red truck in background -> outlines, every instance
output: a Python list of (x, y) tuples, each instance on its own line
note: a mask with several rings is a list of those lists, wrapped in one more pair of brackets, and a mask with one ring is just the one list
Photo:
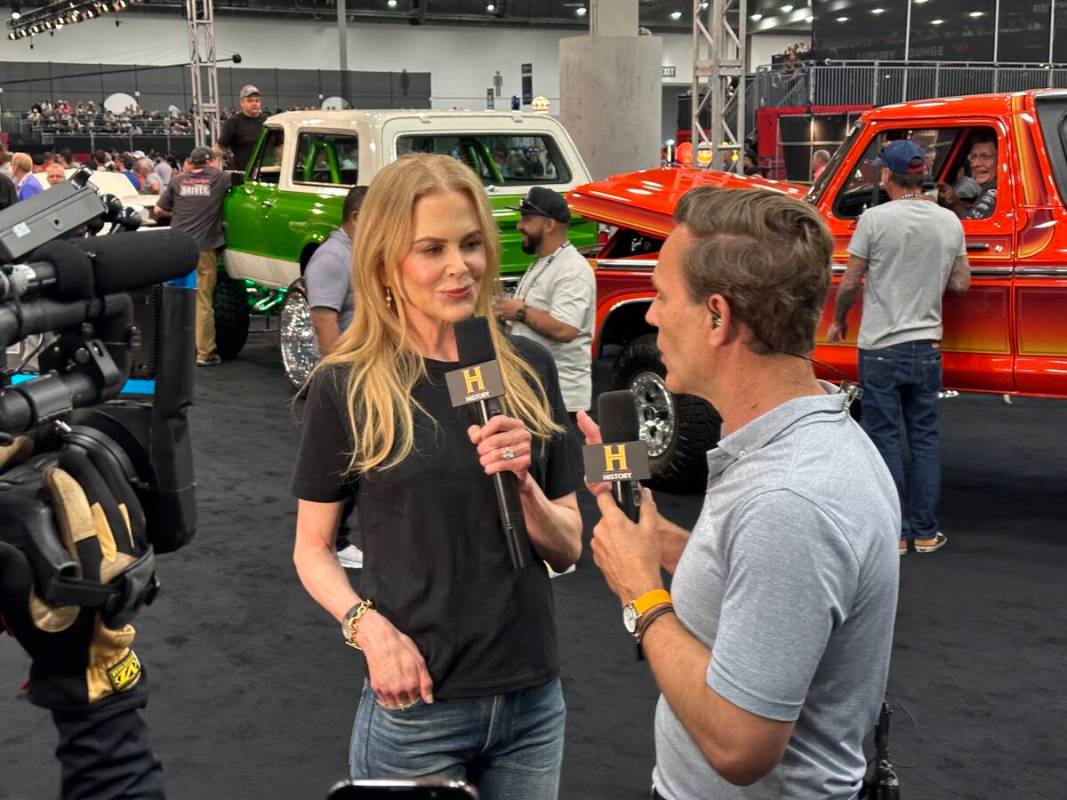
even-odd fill
[[(705, 452), (717, 442), (720, 421), (713, 408), (698, 398), (671, 395), (666, 389), (652, 327), (643, 319), (654, 294), (650, 279), (660, 245), (673, 226), (672, 213), (680, 197), (692, 187), (708, 185), (740, 189), (762, 186), (815, 204), (834, 238), (833, 280), (818, 330), (815, 359), (856, 378), (855, 336), (859, 326), (860, 303), (851, 312), (848, 342), (834, 345), (825, 340), (856, 221), (866, 208), (888, 200), (872, 163), (890, 139), (913, 138), (929, 149), (929, 188), (942, 179), (951, 184), (966, 170), (970, 138), (979, 129), (993, 130), (998, 141), (997, 204), (989, 218), (963, 221), (972, 273), (972, 287), (966, 294), (945, 296), (943, 353), (944, 387), (962, 391), (1067, 398), (1067, 91), (1048, 90), (911, 102), (866, 111), (818, 180), (811, 187), (700, 169), (658, 169), (625, 174), (576, 188), (568, 200), (576, 214), (617, 228), (594, 260), (598, 288), (594, 357), (614, 356), (613, 388), (632, 388), (637, 396), (642, 438), (648, 440), (654, 479), (662, 487), (684, 488), (701, 483), (706, 472)], [(819, 377), (836, 379), (822, 369)]]

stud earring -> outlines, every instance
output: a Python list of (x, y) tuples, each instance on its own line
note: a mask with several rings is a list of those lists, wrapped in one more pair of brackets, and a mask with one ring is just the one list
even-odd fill
[(387, 285), (385, 288), (385, 298), (387, 306), (392, 310), (394, 309), (394, 300), (393, 295), (391, 291), (391, 287)]

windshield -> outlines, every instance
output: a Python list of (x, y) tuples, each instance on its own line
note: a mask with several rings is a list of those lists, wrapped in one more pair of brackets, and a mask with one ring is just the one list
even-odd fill
[(864, 126), (858, 123), (848, 135), (832, 156), (826, 167), (809, 189), (805, 199), (813, 204), (818, 202), (825, 188), (846, 156), (851, 150), (854, 143), (858, 138)]

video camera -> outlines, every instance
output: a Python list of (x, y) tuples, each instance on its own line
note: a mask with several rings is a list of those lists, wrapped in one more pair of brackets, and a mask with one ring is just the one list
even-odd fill
[[(82, 169), (67, 181), (0, 212), (0, 339), (6, 353), (0, 382), (0, 448), (31, 439), (34, 454), (7, 470), (0, 459), (0, 538), (24, 552), (32, 569), (36, 594), (48, 603), (100, 609), (106, 622), (121, 623), (154, 597), (157, 585), (152, 554), (174, 551), (188, 543), (196, 528), (195, 486), (186, 412), (192, 404), (195, 292), (191, 286), (174, 284), (194, 270), (199, 252), (191, 236), (175, 230), (136, 231), (142, 220), (110, 195), (100, 196), (88, 182), (91, 171)], [(108, 585), (83, 580), (80, 565), (31, 508), (39, 502), (42, 475), (58, 461), (60, 451), (73, 448), (119, 471), (137, 495), (151, 547), (144, 556)], [(132, 374), (146, 380), (135, 396), (121, 396)], [(110, 222), (112, 235), (96, 235)], [(36, 371), (26, 369), (36, 357)]]

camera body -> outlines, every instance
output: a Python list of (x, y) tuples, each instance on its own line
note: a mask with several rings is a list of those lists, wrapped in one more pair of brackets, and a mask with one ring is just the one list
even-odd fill
[[(5, 367), (0, 380), (0, 445), (10, 445), (25, 436), (33, 442), (34, 456), (0, 473), (0, 536), (23, 551), (32, 567), (37, 594), (50, 602), (87, 606), (87, 587), (80, 584), (79, 566), (62, 545), (37, 532), (26, 502), (39, 494), (41, 478), (63, 447), (77, 447), (115, 464), (143, 506), (147, 533), (155, 554), (183, 547), (196, 532), (195, 484), (187, 415), (192, 404), (195, 290), (180, 280), (196, 268), (197, 248), (190, 236), (174, 230), (135, 232), (140, 222), (110, 196), (99, 196), (81, 171), (69, 181), (0, 212), (0, 342), (5, 350)], [(116, 614), (128, 614), (155, 595), (155, 574), (146, 564), (137, 564), (110, 593), (100, 594), (99, 602)], [(123, 395), (131, 377), (140, 378), (137, 396)], [(92, 236), (110, 222), (111, 235)]]

